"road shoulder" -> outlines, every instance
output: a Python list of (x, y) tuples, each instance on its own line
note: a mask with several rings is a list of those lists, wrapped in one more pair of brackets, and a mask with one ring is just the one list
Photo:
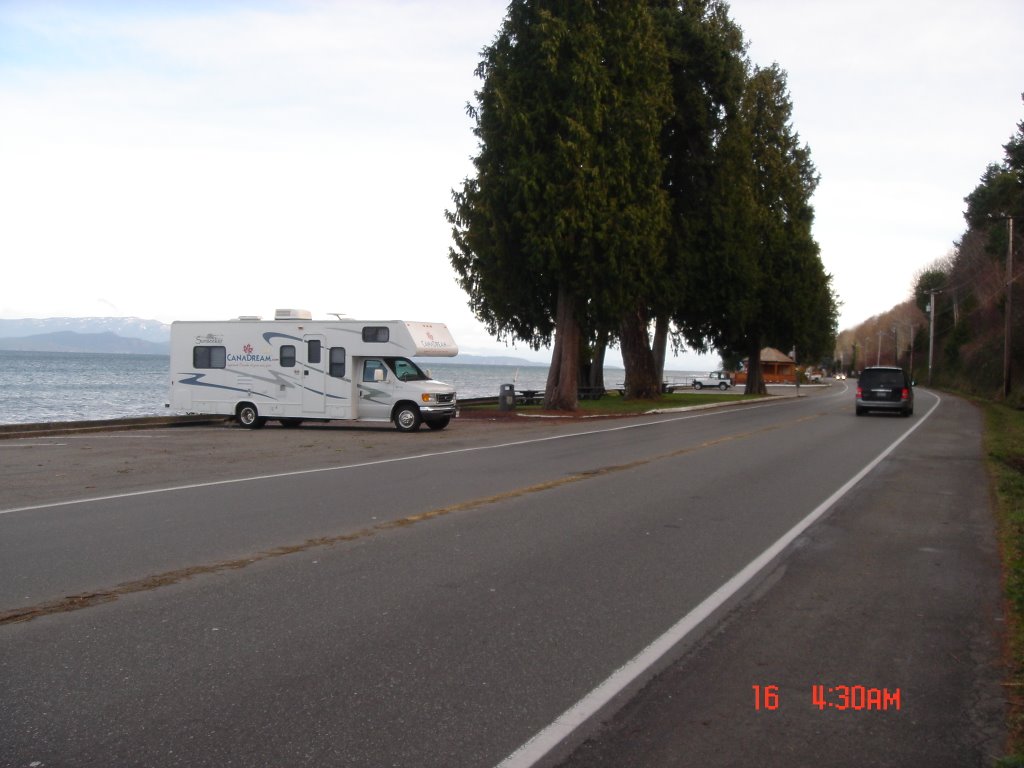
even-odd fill
[[(1002, 605), (993, 513), (981, 445), (982, 415), (964, 401), (946, 396), (937, 413), (799, 540), (758, 589), (688, 653), (652, 681), (563, 764), (563, 768), (756, 765), (763, 766), (948, 766), (989, 765), (1002, 754), (1005, 735), (1001, 656)], [(821, 686), (826, 708), (815, 706), (814, 686)]]

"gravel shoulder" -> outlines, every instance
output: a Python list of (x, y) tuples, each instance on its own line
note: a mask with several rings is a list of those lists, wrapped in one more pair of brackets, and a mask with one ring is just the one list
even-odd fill
[(231, 422), (150, 428), (60, 433), (0, 440), (0, 510), (134, 491), (332, 467), (383, 459), (459, 450), (484, 444), (510, 442), (543, 432), (557, 433), (580, 428), (583, 420), (576, 418), (527, 418), (479, 414), (457, 418), (447, 430), (439, 431), (424, 429), (412, 434), (400, 433), (389, 425), (344, 424), (340, 423), (308, 424), (296, 429), (285, 429), (273, 423), (260, 430), (246, 430)]

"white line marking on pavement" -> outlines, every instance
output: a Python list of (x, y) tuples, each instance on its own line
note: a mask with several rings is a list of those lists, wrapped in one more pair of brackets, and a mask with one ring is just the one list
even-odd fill
[(55, 443), (46, 442), (42, 443), (13, 443), (15, 444), (0, 443), (0, 449), (7, 448), (25, 448), (48, 447), (53, 447), (66, 446), (68, 443)]
[(727, 411), (717, 410), (672, 417), (639, 423), (523, 440), (486, 446), (478, 446), (400, 457), (382, 459), (346, 465), (299, 470), (190, 484), (38, 504), (0, 510), (0, 515), (19, 512), (32, 511), (80, 504), (234, 484), (320, 473), (341, 471), (481, 451), (485, 451), (626, 430), (643, 428), (681, 421), (703, 418), (728, 412), (732, 413), (783, 404), (791, 401), (786, 400), (732, 408)]
[(936, 394), (936, 404), (899, 438), (785, 534), (643, 650), (501, 762), (496, 768), (532, 768), (577, 728), (598, 712), (616, 696), (660, 659), (734, 595), (886, 458), (908, 437), (929, 418), (942, 401)]

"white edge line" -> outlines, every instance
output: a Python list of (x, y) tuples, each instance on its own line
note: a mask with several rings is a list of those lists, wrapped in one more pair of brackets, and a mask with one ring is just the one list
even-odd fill
[(69, 445), (66, 443), (29, 443), (25, 444), (21, 443), (13, 444), (6, 444), (0, 443), (0, 449), (9, 448), (28, 448), (51, 447), (59, 447)]
[(119, 499), (227, 485), (319, 473), (341, 471), (415, 460), (512, 447), (550, 441), (573, 438), (602, 433), (649, 427), (672, 422), (701, 418), (726, 412), (734, 412), (777, 405), (788, 400), (780, 400), (724, 410), (718, 410), (632, 424), (516, 441), (487, 446), (478, 446), (400, 457), (390, 458), (352, 464), (259, 475), (129, 492), (0, 509), (0, 515)]
[(593, 716), (687, 636), (692, 631), (723, 605), (889, 455), (932, 415), (942, 399), (936, 395), (936, 402), (928, 412), (886, 449), (785, 534), (665, 632), (576, 703), (502, 761), (496, 768), (532, 768), (577, 728)]

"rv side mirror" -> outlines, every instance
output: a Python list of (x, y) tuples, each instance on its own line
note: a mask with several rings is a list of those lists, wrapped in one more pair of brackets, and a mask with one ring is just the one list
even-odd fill
[(379, 367), (374, 370), (374, 382), (377, 383), (383, 382), (385, 379), (385, 371)]

